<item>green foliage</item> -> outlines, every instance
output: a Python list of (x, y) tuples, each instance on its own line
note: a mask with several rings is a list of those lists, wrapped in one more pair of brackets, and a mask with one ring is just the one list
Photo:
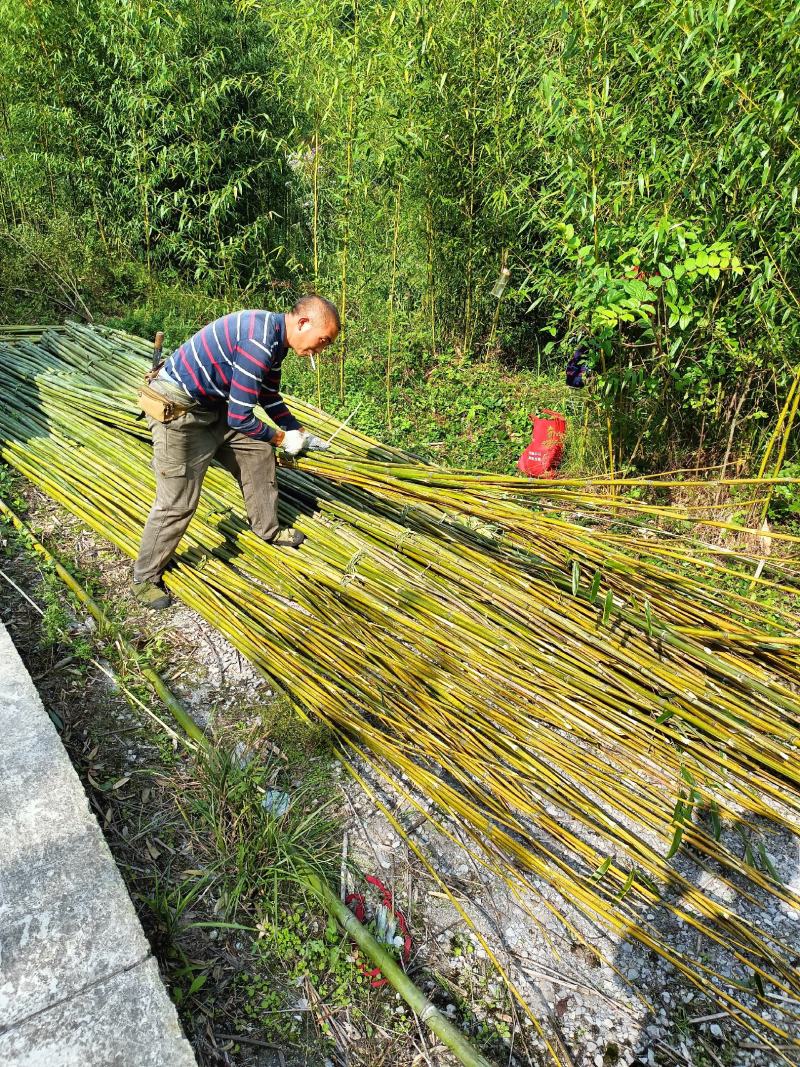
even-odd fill
[(115, 298), (110, 313), (104, 316), (106, 323), (151, 340), (160, 329), (165, 333), (164, 350), (168, 352), (177, 347), (192, 333), (228, 310), (223, 298), (211, 296), (199, 288), (188, 288), (184, 285), (158, 280), (149, 285), (139, 269), (124, 272), (133, 280), (128, 294), (134, 298), (126, 301), (121, 286)]
[(40, 649), (48, 649), (58, 645), (64, 641), (69, 629), (69, 619), (58, 588), (53, 580), (45, 578), (40, 589), (40, 594), (45, 605), (44, 612), (41, 618), (39, 645)]
[[(454, 351), (438, 351), (432, 359), (416, 347), (409, 351), (390, 394), (393, 413), (391, 424), (387, 425), (381, 354), (369, 353), (361, 357), (362, 376), (349, 386), (344, 400), (340, 400), (332, 377), (324, 382), (320, 398), (324, 409), (344, 419), (357, 409), (354, 424), (362, 431), (438, 464), (488, 470), (512, 469), (531, 436), (529, 416), (547, 408), (566, 412), (570, 427), (562, 469), (566, 472), (601, 471), (604, 465), (603, 442), (591, 419), (596, 407), (591, 397), (574, 397), (562, 378), (530, 370), (512, 371), (488, 361), (477, 363)], [(312, 371), (301, 361), (286, 361), (284, 373), (285, 391), (312, 398), (316, 387)]]
[[(0, 286), (13, 316), (40, 303), (56, 315), (108, 304), (128, 325), (147, 331), (199, 320), (230, 304), (282, 306), (296, 293), (312, 286), (339, 300), (347, 312), (340, 361), (307, 385), (350, 409), (364, 393), (374, 423), (382, 406), (391, 431), (427, 437), (408, 394), (439, 390), (419, 411), (447, 423), (432, 435), (447, 444), (467, 412), (495, 432), (493, 403), (505, 401), (485, 380), (512, 371), (552, 372), (579, 343), (586, 348), (618, 463), (653, 461), (684, 445), (724, 443), (732, 419), (754, 440), (786, 389), (790, 353), (800, 342), (796, 213), (800, 173), (796, 118), (800, 81), (800, 10), (789, 0), (644, 1), (632, 7), (623, 0), (444, 0), (270, 0), (151, 3), (47, 0), (31, 6), (0, 0), (0, 227), (10, 251), (0, 264)], [(460, 380), (459, 402), (441, 411), (442, 363), (486, 366), (483, 383)], [(152, 291), (181, 293), (190, 284), (201, 294), (161, 308)], [(510, 270), (510, 285), (500, 301), (490, 291), (502, 264)], [(517, 433), (525, 431), (523, 404), (513, 404), (509, 417)]]
[[(789, 524), (796, 528), (800, 523), (800, 492), (798, 488), (798, 483), (776, 485), (772, 493), (768, 515), (769, 521), (776, 521), (782, 524)], [(783, 464), (780, 474), (781, 478), (792, 479), (800, 479), (800, 463), (792, 462)]]
[[(12, 508), (18, 515), (26, 509), (27, 503), (20, 491), (21, 479), (13, 470), (0, 461), (0, 498)], [(0, 521), (3, 525), (3, 531), (7, 530), (10, 539), (15, 539), (16, 531), (10, 521), (4, 515)]]
[[(231, 918), (258, 902), (259, 907), (276, 911), (283, 892), (297, 881), (296, 866), (298, 859), (327, 877), (339, 857), (334, 833), (335, 823), (321, 784), (308, 779), (299, 787), (292, 786), (288, 768), (279, 763), (260, 763), (245, 752), (219, 748), (203, 750), (198, 756), (197, 778), (200, 788), (189, 800), (189, 810), (193, 825), (204, 832), (214, 844), (213, 862), (218, 870), (219, 914), (224, 918)], [(267, 791), (275, 788), (285, 790), (291, 799), (287, 812), (279, 817), (272, 815), (262, 804)]]
[[(60, 0), (31, 5), (2, 4), (3, 29), (14, 36), (1, 56), (7, 85), (3, 106), (6, 123), (6, 180), (11, 194), (5, 208), (11, 226), (29, 223), (37, 231), (48, 214), (66, 209), (96, 236), (107, 255), (140, 259), (147, 267), (177, 265), (188, 280), (268, 285), (276, 257), (285, 265), (291, 258), (293, 184), (282, 140), (288, 126), (272, 66), (273, 41), (260, 20), (224, 0), (198, 5), (188, 0), (167, 4), (89, 0), (78, 8)], [(33, 189), (39, 194), (32, 211), (25, 202)]]
[(259, 926), (262, 954), (281, 963), (287, 984), (296, 984), (306, 977), (311, 978), (316, 990), (327, 1004), (339, 1007), (346, 1006), (351, 1002), (354, 988), (368, 984), (355, 963), (356, 955), (346, 936), (341, 933), (333, 920), (325, 921), (299, 906), (293, 909), (281, 909), (274, 921), (266, 915)]

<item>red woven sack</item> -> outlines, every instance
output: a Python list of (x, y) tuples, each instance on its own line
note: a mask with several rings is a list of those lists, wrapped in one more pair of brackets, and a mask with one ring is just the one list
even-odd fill
[(543, 409), (542, 415), (547, 417), (530, 416), (533, 428), (532, 439), (518, 460), (517, 467), (523, 473), (532, 477), (553, 478), (562, 458), (566, 431), (566, 421), (564, 416), (548, 409)]

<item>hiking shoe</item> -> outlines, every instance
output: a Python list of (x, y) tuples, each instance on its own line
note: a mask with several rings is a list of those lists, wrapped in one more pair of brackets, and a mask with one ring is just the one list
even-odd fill
[(267, 542), (267, 543), (276, 547), (283, 547), (298, 548), (306, 539), (305, 535), (292, 527), (282, 528), (275, 537)]
[(132, 586), (133, 595), (138, 602), (149, 609), (161, 610), (171, 606), (171, 596), (161, 584), (147, 581), (133, 581)]

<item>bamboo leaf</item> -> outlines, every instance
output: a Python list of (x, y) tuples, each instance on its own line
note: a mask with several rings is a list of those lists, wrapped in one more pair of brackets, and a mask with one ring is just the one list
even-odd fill
[(632, 868), (626, 878), (625, 882), (617, 895), (618, 900), (625, 899), (624, 898), (633, 886), (636, 872), (634, 867)]
[(722, 834), (722, 824), (719, 811), (719, 807), (716, 801), (712, 800), (709, 807), (709, 812), (712, 825), (712, 832), (716, 841), (720, 841)]
[(679, 824), (676, 828), (668, 851), (666, 855), (667, 860), (671, 859), (677, 852), (680, 847), (683, 838), (685, 826)]
[(612, 862), (611, 857), (606, 857), (596, 869), (591, 876), (591, 881), (599, 881), (607, 873), (611, 866)]
[(589, 593), (589, 600), (592, 604), (596, 603), (602, 579), (602, 571), (596, 571), (593, 577)]

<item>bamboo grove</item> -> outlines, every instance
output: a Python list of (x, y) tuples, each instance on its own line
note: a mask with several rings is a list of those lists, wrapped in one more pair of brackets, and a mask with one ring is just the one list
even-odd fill
[[(723, 445), (732, 418), (746, 446), (775, 413), (792, 372), (798, 340), (798, 247), (800, 12), (793, 0), (650, 0), (632, 5), (624, 0), (395, 0), (215, 0), (199, 5), (193, 0), (1, 0), (0, 16), (0, 285), (9, 314), (44, 291), (55, 309), (143, 301), (158, 278), (172, 278), (238, 305), (273, 306), (285, 294), (316, 288), (338, 301), (344, 312), (343, 358), (321, 385), (330, 402), (349, 396), (366, 380), (401, 424), (404, 392), (416, 387), (439, 353), (470, 360), (496, 355), (502, 368), (543, 367), (582, 344), (596, 370), (617, 461), (637, 460), (666, 444)], [(502, 266), (511, 271), (509, 288), (499, 304), (490, 292)]]
[[(288, 693), (300, 713), (325, 723), (356, 775), (362, 760), (446, 833), (460, 832), (476, 859), (503, 879), (532, 918), (545, 908), (569, 938), (580, 941), (579, 917), (661, 954), (718, 1009), (770, 1044), (776, 1062), (790, 1062), (797, 1042), (800, 983), (792, 949), (764, 919), (766, 906), (800, 907), (769, 856), (771, 835), (800, 831), (800, 682), (797, 539), (783, 534), (753, 582), (762, 543), (753, 535), (722, 548), (701, 536), (716, 515), (655, 506), (647, 495), (634, 498), (623, 484), (539, 483), (436, 468), (346, 428), (340, 430), (329, 453), (280, 469), (281, 508), (309, 539), (298, 553), (281, 553), (263, 544), (247, 528), (236, 486), (225, 471), (211, 467), (197, 514), (167, 575), (167, 584)], [(131, 401), (149, 346), (117, 331), (69, 325), (62, 329), (5, 331), (0, 356), (6, 391), (0, 411), (0, 457), (130, 557), (134, 555), (154, 490), (147, 433)], [(327, 436), (341, 425), (316, 408), (294, 402), (306, 425)], [(671, 922), (695, 929), (700, 949), (687, 955), (664, 932)], [(707, 875), (738, 896), (735, 909), (707, 887)], [(767, 487), (754, 481), (741, 486), (757, 507)]]

